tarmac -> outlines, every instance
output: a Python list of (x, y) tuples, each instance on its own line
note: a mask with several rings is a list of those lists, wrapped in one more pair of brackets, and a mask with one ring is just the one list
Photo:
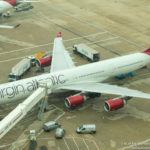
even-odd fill
[[(149, 28), (150, 24), (149, 18), (150, 8), (149, 1), (145, 0), (139, 1), (141, 0), (112, 0), (108, 1), (104, 0), (83, 1), (55, 0), (45, 0), (40, 3), (33, 4), (34, 8), (28, 11), (20, 12), (12, 12), (12, 18), (0, 18), (1, 24), (14, 25), (19, 23), (22, 25), (14, 30), (0, 29), (1, 34), (0, 35), (0, 83), (4, 83), (8, 82), (8, 75), (11, 71), (11, 68), (19, 61), (26, 56), (33, 55), (39, 52), (43, 51), (51, 54), (53, 47), (53, 41), (58, 32), (62, 32), (64, 44), (75, 62), (77, 66), (90, 63), (88, 61), (72, 53), (72, 46), (75, 44), (84, 43), (100, 52), (101, 60), (103, 60), (146, 50), (149, 46), (150, 36)], [(11, 149), (18, 150), (28, 150), (30, 142), (28, 139), (30, 130), (35, 128), (37, 137), (37, 150), (43, 145), (47, 146), (48, 150), (123, 150), (150, 149), (150, 134), (149, 130), (150, 126), (150, 101), (146, 99), (132, 98), (125, 107), (119, 110), (109, 113), (104, 111), (104, 101), (115, 97), (112, 95), (108, 95), (104, 94), (99, 98), (89, 100), (79, 107), (73, 110), (68, 110), (65, 106), (64, 99), (72, 93), (68, 92), (67, 93), (51, 95), (49, 98), (49, 104), (50, 110), (46, 112), (43, 121), (37, 121), (37, 115), (38, 111), (36, 107), (16, 126), (11, 131), (7, 133), (5, 137), (0, 140), (0, 149), (5, 150)], [(128, 77), (122, 80), (111, 79), (106, 82), (139, 90), (150, 93), (150, 66), (148, 66), (135, 72), (135, 77)], [(55, 130), (50, 132), (45, 133), (42, 129), (43, 122), (57, 120), (67, 132), (62, 140), (55, 140)], [(83, 124), (90, 124), (92, 123), (96, 124), (96, 134), (76, 134), (76, 128)], [(0, 117), (3, 118), (20, 102), (0, 106)], [(32, 68), (30, 72), (23, 77), (25, 78), (41, 74), (35, 72), (35, 68)], [(45, 71), (48, 72), (50, 68), (46, 68)]]

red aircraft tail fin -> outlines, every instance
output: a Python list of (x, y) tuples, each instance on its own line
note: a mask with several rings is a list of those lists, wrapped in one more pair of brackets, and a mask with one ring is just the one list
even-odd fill
[(150, 48), (146, 49), (148, 50), (146, 50), (142, 52), (148, 55), (150, 55)]
[(62, 33), (60, 31), (56, 37), (58, 37), (56, 38), (62, 37)]

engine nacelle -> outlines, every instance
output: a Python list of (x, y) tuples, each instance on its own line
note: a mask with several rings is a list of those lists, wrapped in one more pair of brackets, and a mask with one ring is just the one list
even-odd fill
[(78, 106), (86, 101), (87, 98), (88, 97), (82, 94), (76, 94), (78, 95), (73, 95), (72, 97), (72, 95), (66, 98), (65, 100), (65, 104), (67, 108), (72, 108)]
[(105, 102), (104, 108), (107, 112), (116, 110), (121, 108), (124, 107), (125, 104), (127, 104), (127, 100), (128, 100), (132, 97), (124, 97), (122, 98), (110, 99), (106, 101)]

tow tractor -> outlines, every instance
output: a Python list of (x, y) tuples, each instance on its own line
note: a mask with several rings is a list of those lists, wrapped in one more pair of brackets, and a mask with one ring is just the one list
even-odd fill
[(14, 7), (14, 11), (17, 12), (23, 11), (27, 11), (33, 8), (35, 8), (30, 4), (32, 3), (28, 2), (24, 4), (20, 4), (19, 6)]
[(11, 17), (11, 15), (10, 11), (7, 11), (7, 12), (3, 14), (3, 17), (7, 18)]
[[(39, 120), (41, 120), (43, 119), (44, 111), (48, 109), (47, 106), (49, 105), (47, 104), (48, 98), (48, 94), (52, 93), (51, 92), (52, 84), (50, 80), (44, 80), (46, 81), (42, 81), (38, 82), (38, 86), (37, 90), (30, 95), (25, 101), (21, 103), (12, 111), (2, 120), (0, 122), (0, 139), (12, 128), (30, 111), (36, 104), (40, 103), (39, 111), (38, 116), (37, 116)], [(42, 102), (41, 100), (42, 98)]]

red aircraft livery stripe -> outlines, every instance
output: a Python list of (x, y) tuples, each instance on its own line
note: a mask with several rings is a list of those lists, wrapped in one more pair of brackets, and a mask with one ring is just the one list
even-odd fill
[(13, 6), (16, 6), (17, 4), (17, 0), (5, 0), (3, 1), (7, 2)]

